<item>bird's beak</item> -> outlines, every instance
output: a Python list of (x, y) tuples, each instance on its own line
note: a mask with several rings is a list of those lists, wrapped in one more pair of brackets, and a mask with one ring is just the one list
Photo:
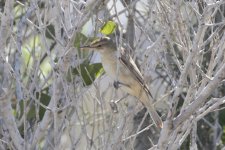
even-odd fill
[(90, 46), (92, 45), (83, 45), (85, 46), (80, 46), (80, 49), (83, 50), (87, 50), (93, 47)]

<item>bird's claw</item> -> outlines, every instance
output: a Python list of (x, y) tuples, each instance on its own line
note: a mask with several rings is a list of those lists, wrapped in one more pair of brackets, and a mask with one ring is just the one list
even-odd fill
[(122, 86), (131, 87), (127, 84), (123, 83), (119, 81), (114, 81), (113, 85), (115, 89), (116, 88), (117, 89)]
[(113, 85), (115, 89), (118, 89), (119, 88), (121, 83), (118, 81), (114, 81)]
[(116, 102), (112, 100), (110, 103), (111, 109), (112, 109), (114, 113), (118, 113), (118, 108)]

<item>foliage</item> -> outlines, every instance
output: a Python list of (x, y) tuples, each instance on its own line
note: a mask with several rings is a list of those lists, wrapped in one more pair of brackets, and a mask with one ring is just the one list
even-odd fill
[[(0, 41), (1, 48), (0, 55), (0, 150), (11, 149), (97, 149), (166, 149), (170, 150), (179, 149), (225, 149), (225, 112), (224, 108), (225, 98), (225, 53), (224, 48), (225, 34), (224, 30), (225, 14), (225, 1), (178, 0), (120, 1), (99, 0), (77, 1), (18, 1), (6, 0), (1, 2)], [(112, 81), (106, 75), (97, 53), (82, 51), (79, 47), (91, 43), (94, 39), (106, 35), (111, 37), (117, 45), (118, 55), (122, 45), (139, 64), (140, 69), (155, 100), (155, 107), (164, 120), (164, 125), (162, 129), (155, 128), (149, 115), (145, 113), (147, 109), (142, 109), (142, 104), (130, 96), (125, 96), (121, 88), (115, 89)], [(118, 113), (113, 113), (111, 107), (117, 109)]]
[(111, 34), (115, 31), (116, 25), (116, 23), (112, 21), (109, 21), (107, 22), (101, 27), (100, 32), (106, 35), (110, 35)]

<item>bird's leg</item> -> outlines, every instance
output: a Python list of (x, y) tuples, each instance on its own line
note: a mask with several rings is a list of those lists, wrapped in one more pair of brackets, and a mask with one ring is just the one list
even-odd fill
[(118, 89), (119, 87), (120, 82), (118, 81), (114, 81), (113, 85), (115, 89)]
[(129, 85), (127, 84), (125, 84), (119, 81), (114, 81), (113, 85), (115, 89), (118, 89), (122, 84), (122, 86), (126, 86), (129, 87)]
[(121, 101), (127, 97), (128, 95), (127, 93), (126, 95), (119, 99), (115, 101), (113, 100), (111, 100), (110, 105), (114, 113), (117, 113), (118, 111), (117, 103)]
[[(125, 96), (119, 99), (114, 101), (115, 100), (111, 100), (110, 105), (114, 113), (117, 113), (118, 111), (117, 103), (119, 102), (128, 96), (128, 94), (125, 95)], [(123, 86), (130, 86), (119, 81), (114, 81), (113, 85), (116, 90), (120, 87)]]
[(126, 95), (119, 99), (114, 102), (117, 103), (121, 101), (127, 97), (128, 97), (129, 94), (126, 94)]

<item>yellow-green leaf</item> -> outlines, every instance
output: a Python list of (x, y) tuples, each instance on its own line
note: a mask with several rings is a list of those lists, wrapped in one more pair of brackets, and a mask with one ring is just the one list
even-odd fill
[(89, 64), (86, 62), (82, 63), (84, 64), (79, 64), (81, 65), (73, 70), (74, 75), (80, 75), (82, 78), (85, 85), (89, 85), (92, 84), (92, 80), (93, 81), (103, 73), (104, 71), (101, 63)]
[(111, 34), (115, 31), (116, 25), (116, 23), (112, 21), (109, 21), (105, 23), (100, 30), (101, 33), (107, 35)]

